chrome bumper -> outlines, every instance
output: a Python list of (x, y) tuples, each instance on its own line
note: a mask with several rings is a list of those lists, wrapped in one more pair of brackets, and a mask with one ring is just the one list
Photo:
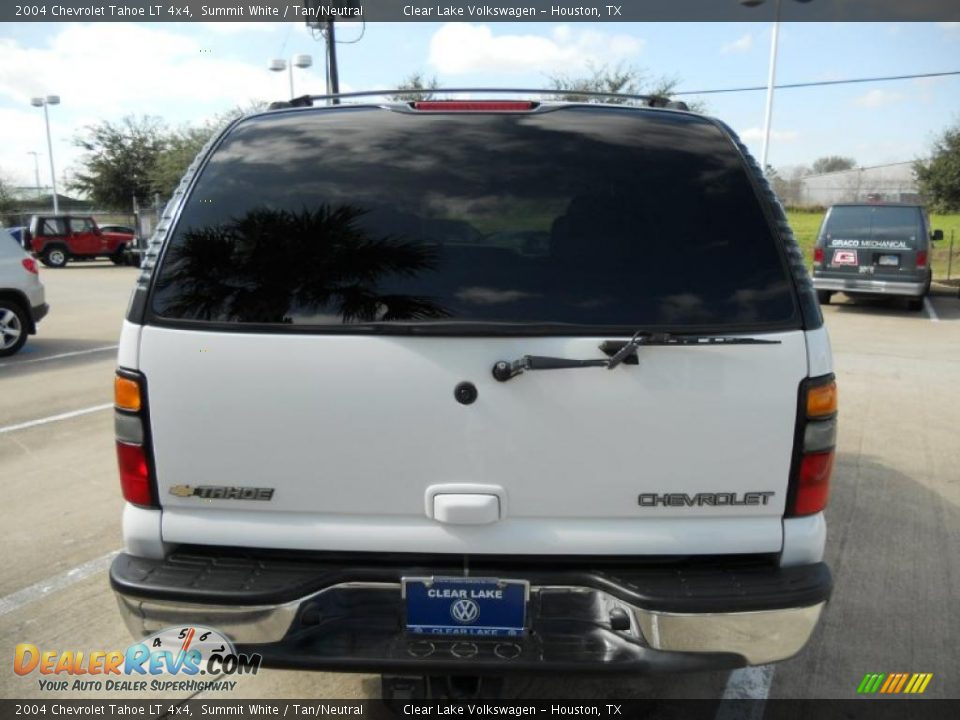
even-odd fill
[[(817, 623), (825, 602), (803, 607), (747, 612), (707, 613), (682, 613), (660, 612), (634, 606), (597, 589), (577, 586), (531, 586), (531, 598), (547, 593), (554, 599), (557, 593), (568, 594), (574, 605), (598, 608), (608, 617), (611, 611), (621, 608), (629, 619), (629, 628), (608, 632), (651, 651), (692, 654), (705, 653), (736, 655), (744, 660), (740, 664), (759, 665), (786, 659), (798, 653), (807, 642)], [(288, 603), (268, 606), (238, 606), (185, 603), (144, 599), (117, 593), (121, 613), (130, 633), (139, 638), (178, 624), (197, 624), (216, 628), (240, 645), (262, 645), (280, 642), (303, 621), (305, 608), (326, 603), (340, 607), (353, 607), (359, 597), (367, 604), (372, 591), (387, 603), (400, 602), (400, 583), (341, 583)]]
[(920, 297), (926, 294), (927, 286), (926, 282), (911, 282), (880, 280), (872, 280), (857, 278), (837, 278), (819, 277), (814, 274), (813, 283), (815, 290), (821, 290), (851, 293), (859, 293), (916, 297)]

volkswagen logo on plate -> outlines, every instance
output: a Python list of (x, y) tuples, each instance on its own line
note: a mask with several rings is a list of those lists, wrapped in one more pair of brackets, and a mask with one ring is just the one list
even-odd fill
[(469, 624), (473, 623), (478, 619), (480, 612), (478, 604), (472, 600), (468, 599), (458, 599), (451, 604), (450, 612), (451, 616), (457, 623), (464, 624)]

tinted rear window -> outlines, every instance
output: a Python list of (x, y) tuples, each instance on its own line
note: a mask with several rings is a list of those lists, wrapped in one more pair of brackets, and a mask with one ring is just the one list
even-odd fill
[(397, 321), (554, 324), (635, 328), (798, 324), (791, 280), (736, 149), (716, 126), (702, 118), (651, 111), (574, 108), (529, 115), (413, 114), (360, 108), (334, 111), (305, 111), (253, 118), (238, 125), (215, 152), (199, 178), (164, 253), (151, 300), (155, 314), (172, 319), (243, 323), (323, 325)]
[(919, 207), (877, 206), (836, 206), (831, 208), (821, 231), (821, 240), (831, 244), (846, 240), (871, 241), (896, 241), (900, 245), (914, 248), (922, 232), (921, 212)]

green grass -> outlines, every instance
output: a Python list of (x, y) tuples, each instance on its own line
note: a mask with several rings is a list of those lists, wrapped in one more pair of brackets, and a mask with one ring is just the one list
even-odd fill
[[(930, 217), (932, 229), (941, 229), (944, 234), (944, 240), (936, 243), (932, 255), (931, 260), (935, 279), (947, 278), (951, 231), (955, 237), (951, 278), (960, 277), (960, 213), (953, 214), (932, 214)], [(808, 264), (812, 262), (813, 248), (823, 215), (821, 211), (810, 212), (799, 210), (789, 210), (787, 214), (790, 225), (798, 242), (806, 257)]]

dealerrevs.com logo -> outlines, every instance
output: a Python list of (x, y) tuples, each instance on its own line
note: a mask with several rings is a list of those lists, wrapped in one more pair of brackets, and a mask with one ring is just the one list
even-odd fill
[(38, 682), (41, 690), (164, 691), (233, 690), (238, 682), (226, 678), (241, 675), (256, 675), (262, 660), (260, 654), (238, 654), (231, 641), (217, 630), (201, 626), (169, 627), (123, 650), (66, 650), (42, 649), (31, 643), (20, 643), (15, 647), (14, 672), (21, 676), (39, 675)]

